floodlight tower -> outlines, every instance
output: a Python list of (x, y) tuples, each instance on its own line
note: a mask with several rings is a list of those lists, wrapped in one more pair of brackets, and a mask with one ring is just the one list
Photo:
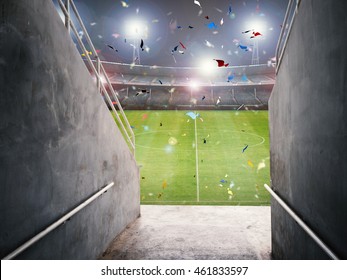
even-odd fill
[(252, 54), (252, 58), (251, 65), (258, 65), (259, 63), (259, 55), (258, 42), (258, 38), (254, 38), (253, 50)]
[(126, 35), (129, 40), (132, 40), (133, 44), (133, 52), (132, 63), (136, 64), (137, 65), (141, 64), (140, 51), (140, 41), (148, 38), (148, 28), (146, 23), (142, 21), (135, 20), (131, 21), (130, 21), (126, 22)]

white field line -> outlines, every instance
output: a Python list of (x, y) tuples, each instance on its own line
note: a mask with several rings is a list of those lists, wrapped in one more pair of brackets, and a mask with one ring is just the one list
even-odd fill
[(197, 134), (197, 130), (196, 117), (195, 119), (195, 123), (194, 121), (195, 127), (195, 140), (196, 156), (196, 175), (197, 191), (197, 202), (199, 202), (199, 172), (198, 167), (199, 169), (198, 162), (198, 149)]

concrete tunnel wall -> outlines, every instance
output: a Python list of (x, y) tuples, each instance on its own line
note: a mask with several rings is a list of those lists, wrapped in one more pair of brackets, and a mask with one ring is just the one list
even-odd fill
[[(347, 259), (347, 111), (347, 45), (346, 34), (347, 20), (346, 13), (347, 1), (306, 0), (301, 2), (284, 54), (269, 103), (270, 117), (271, 169), (272, 187), (341, 259)], [(329, 258), (283, 209), (273, 198), (271, 202), (272, 226), (272, 254), (275, 259), (325, 259)]]
[(110, 243), (125, 227), (139, 216), (140, 208), (139, 171), (134, 158), (106, 106), (52, 2), (43, 0), (1, 0), (0, 8), (0, 159), (0, 254), (2, 258), (101, 189), (105, 185), (113, 181), (116, 185), (59, 227), (17, 257), (19, 259), (95, 259), (105, 250)]

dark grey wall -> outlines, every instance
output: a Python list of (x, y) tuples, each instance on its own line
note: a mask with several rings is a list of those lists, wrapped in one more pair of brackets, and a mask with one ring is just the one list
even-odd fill
[(96, 87), (51, 1), (41, 0), (2, 0), (0, 6), (0, 185), (0, 257), (3, 257), (53, 222), (88, 198), (109, 182), (114, 181), (115, 186), (50, 234), (17, 257), (21, 259), (93, 259), (103, 252), (116, 235), (137, 218), (140, 212), (139, 193), (139, 171), (135, 161), (102, 98), (97, 92)]
[[(347, 108), (347, 44), (346, 35), (347, 19), (346, 15), (347, 1), (306, 0), (301, 2), (276, 81), (269, 103), (270, 111), (271, 169), (272, 187), (298, 214), (340, 258), (347, 259)], [(327, 255), (313, 242), (283, 210), (276, 202), (272, 200), (272, 245), (273, 257), (277, 259), (327, 259)]]

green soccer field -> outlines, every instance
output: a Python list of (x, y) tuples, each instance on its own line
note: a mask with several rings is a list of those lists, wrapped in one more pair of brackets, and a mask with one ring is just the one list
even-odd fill
[(141, 181), (141, 204), (210, 205), (270, 205), (270, 196), (262, 185), (270, 182), (268, 115), (268, 111), (197, 111), (200, 115), (195, 120), (186, 115), (187, 111), (125, 111), (136, 137), (136, 159), (140, 167)]

